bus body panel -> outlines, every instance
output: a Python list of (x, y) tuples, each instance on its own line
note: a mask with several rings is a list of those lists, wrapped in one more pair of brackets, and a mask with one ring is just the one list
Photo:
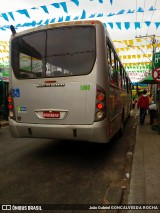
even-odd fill
[(18, 123), (11, 119), (9, 119), (10, 126), (10, 130), (12, 137), (21, 138), (28, 138), (26, 137), (33, 138), (45, 138), (50, 139), (48, 138), (55, 139), (59, 139), (83, 141), (94, 142), (101, 143), (105, 143), (109, 141), (110, 140), (109, 133), (110, 132), (106, 131), (108, 128), (108, 123), (106, 119), (102, 121), (98, 122), (95, 122), (91, 125), (62, 125), (42, 124), (36, 124), (22, 123)]
[[(53, 124), (92, 124), (94, 121), (95, 109), (96, 87), (95, 83), (79, 81), (81, 82), (69, 82), (63, 83), (66, 81), (57, 81), (62, 86), (53, 86), (57, 84), (53, 84), (52, 83), (53, 87), (50, 87), (51, 83), (47, 88), (47, 84), (41, 83), (42, 84), (25, 83), (12, 88), (12, 91), (16, 91), (18, 88), (20, 96), (14, 97), (14, 107), (16, 115), (21, 119), (16, 121), (20, 123)], [(60, 113), (60, 117), (48, 117), (42, 114), (46, 112), (55, 112)], [(44, 85), (44, 87), (40, 86)]]

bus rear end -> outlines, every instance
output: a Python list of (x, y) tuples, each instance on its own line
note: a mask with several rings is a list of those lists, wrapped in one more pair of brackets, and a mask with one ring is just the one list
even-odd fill
[(101, 142), (106, 142), (107, 133), (101, 132), (101, 127), (106, 125), (105, 98), (105, 94), (103, 89), (97, 85), (97, 69), (96, 24), (74, 25), (68, 25), (44, 28), (17, 35), (11, 39), (11, 73), (10, 77), (9, 120), (10, 129), (12, 137), (31, 137), (61, 139), (68, 139)]

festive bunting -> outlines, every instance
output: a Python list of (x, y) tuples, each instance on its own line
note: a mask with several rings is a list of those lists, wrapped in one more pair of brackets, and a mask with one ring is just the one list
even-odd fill
[(7, 21), (9, 21), (8, 17), (6, 13), (2, 13), (1, 16)]
[[(160, 47), (160, 43), (156, 44), (152, 44), (151, 46), (151, 44), (145, 45), (136, 45), (138, 41), (138, 43), (142, 42), (142, 39), (135, 39), (131, 40), (120, 40), (122, 41), (118, 40), (113, 40), (114, 44), (115, 43), (125, 44), (127, 47), (124, 48), (123, 51), (129, 50), (128, 45), (129, 47), (134, 49), (137, 48), (135, 49), (145, 48), (150, 49), (154, 47), (157, 48), (155, 47)], [(121, 51), (121, 50), (120, 48), (116, 48), (117, 51)], [(154, 37), (157, 38), (159, 38), (159, 36)], [(148, 38), (151, 39), (151, 37)], [(152, 40), (148, 41), (151, 42), (151, 41)]]
[(151, 58), (152, 60), (152, 54), (143, 54), (139, 55), (141, 54), (133, 55), (128, 55), (124, 54), (126, 55), (121, 55), (119, 56), (120, 58), (125, 60), (126, 58), (127, 60), (134, 59), (147, 58)]
[(49, 14), (48, 10), (46, 6), (41, 6), (41, 7), (44, 11), (44, 12)]
[(151, 23), (150, 21), (145, 21), (146, 25), (149, 27)]
[(135, 11), (136, 10), (131, 10), (129, 9), (127, 13), (134, 13)]
[(74, 20), (78, 20), (79, 18), (79, 16), (77, 16), (72, 19)]
[(116, 22), (117, 27), (121, 30), (121, 22)]
[(70, 21), (71, 20), (71, 16), (66, 16), (65, 22), (66, 21)]
[[(120, 16), (126, 14), (132, 14), (143, 13), (147, 11), (152, 15), (153, 11), (158, 13), (159, 7), (156, 8), (156, 4), (153, 6), (149, 5), (148, 9), (145, 5), (141, 7), (126, 9), (121, 8), (116, 10), (109, 10), (112, 12), (107, 12), (101, 11), (97, 12), (96, 10), (91, 13), (87, 10), (81, 7), (81, 2), (78, 0), (68, 0), (60, 2), (58, 0), (53, 3), (48, 5), (44, 5), (37, 7), (33, 7), (29, 9), (23, 9), (15, 11), (0, 14), (0, 21), (2, 20), (0, 28), (0, 31), (7, 31), (10, 27), (10, 22), (15, 26), (16, 30), (21, 29), (21, 31), (23, 27), (33, 27), (47, 25), (57, 22), (76, 20), (90, 19), (97, 18), (104, 21), (102, 21), (107, 29), (111, 31), (115, 29), (120, 31), (124, 30), (128, 33), (127, 31), (132, 30), (142, 29), (142, 26), (148, 28), (152, 25), (157, 31), (160, 26), (160, 22), (154, 19), (150, 20), (145, 20), (143, 15), (143, 22), (138, 19), (134, 22), (135, 21), (128, 21), (128, 19), (122, 19), (127, 21), (119, 21), (120, 19), (112, 19), (113, 16)], [(148, 40), (145, 38), (141, 39), (141, 38), (120, 41), (116, 40), (112, 42), (116, 44), (123, 47), (116, 48), (116, 52), (120, 53), (120, 57), (128, 73), (128, 75), (132, 77), (132, 79), (136, 78), (140, 78), (142, 75), (146, 75), (147, 71), (152, 69), (151, 63), (153, 46), (155, 48), (160, 48), (160, 44), (153, 44), (150, 42), (154, 39), (150, 37)], [(9, 66), (8, 59), (8, 43), (6, 44), (0, 41), (0, 67)], [(110, 0), (106, 1), (102, 0), (89, 0), (91, 5), (91, 9), (93, 3), (100, 3), (99, 7), (104, 6), (104, 8), (107, 1), (111, 6), (114, 2), (114, 0)], [(43, 12), (46, 18), (38, 19), (33, 19), (32, 15), (34, 11), (37, 12), (38, 10), (42, 14), (38, 17), (43, 17)], [(70, 7), (75, 7), (79, 9), (79, 12), (75, 16), (71, 14)], [(23, 23), (20, 17), (17, 24), (17, 18), (22, 16), (26, 19)], [(134, 63), (132, 62), (138, 60), (138, 63)], [(52, 12), (55, 16), (50, 16)], [(149, 43), (144, 43), (144, 39)], [(103, 18), (107, 18), (105, 22)], [(137, 75), (136, 77), (133, 75)], [(147, 60), (151, 59), (150, 61)]]
[(116, 14), (114, 13), (109, 13), (111, 14), (107, 15), (108, 17), (113, 16)]
[(90, 18), (94, 18), (96, 15), (97, 14), (92, 14), (88, 17)]
[(134, 23), (135, 25), (135, 29), (139, 28), (140, 30), (141, 25), (140, 27), (140, 22), (136, 22)]
[(129, 22), (125, 22), (124, 24), (126, 29), (129, 29), (130, 27), (130, 23)]
[(79, 6), (79, 0), (71, 0), (71, 2), (73, 2), (77, 5), (75, 6)]
[(160, 22), (155, 22), (156, 28), (156, 29), (160, 26)]
[(64, 12), (68, 13), (67, 8), (66, 2), (61, 2), (60, 4), (62, 7), (64, 11)]
[(37, 25), (41, 25), (43, 21), (41, 19), (41, 21), (37, 23)]
[(120, 11), (115, 15), (119, 15), (124, 14), (125, 10), (124, 9)]
[[(49, 23), (49, 19), (48, 19), (43, 23), (46, 25), (50, 24)], [(63, 21), (63, 20), (62, 19), (62, 21)]]
[(50, 24), (53, 24), (55, 22), (55, 18), (53, 19), (51, 19)]
[(81, 17), (81, 19), (85, 19), (86, 17), (86, 11), (84, 9)]
[[(107, 25), (112, 29), (114, 29), (114, 26), (117, 26), (119, 30), (122, 30), (122, 26), (124, 25), (124, 27), (127, 31), (131, 26), (131, 23), (133, 22), (107, 22), (109, 23), (104, 23), (107, 27)], [(22, 27), (27, 26), (25, 27), (29, 26), (27, 27), (34, 26), (32, 27), (36, 26), (35, 23), (35, 22), (27, 22), (22, 25), (21, 24), (17, 24), (16, 27)], [(74, 17), (73, 20), (84, 19), (86, 19), (87, 17), (85, 9), (84, 11), (83, 9), (81, 17), (77, 16)], [(160, 26), (160, 22), (145, 22), (145, 23), (147, 27), (151, 25), (151, 24), (155, 24), (156, 25), (156, 29)], [(65, 20), (69, 19), (68, 18), (68, 16), (60, 16), (62, 17), (58, 17), (58, 22)], [(135, 28), (135, 29), (140, 28), (141, 28), (141, 23), (139, 22), (134, 22)], [(99, 15), (91, 14), (88, 18), (92, 18), (96, 16), (97, 17), (101, 17), (104, 15), (102, 14), (97, 14)], [(11, 27), (9, 26), (11, 25), (5, 25), (0, 27), (0, 30), (4, 30)], [(47, 23), (47, 24), (52, 23), (54, 22), (48, 21), (48, 19), (46, 19), (45, 21), (44, 19), (44, 24)], [(21, 11), (21, 15), (22, 13), (25, 14), (27, 17), (27, 13), (25, 11)], [(69, 20), (71, 20), (71, 15), (70, 18)], [(39, 25), (38, 22), (37, 25)], [(33, 23), (33, 25), (31, 24)]]
[(108, 23), (111, 28), (112, 30), (113, 28), (113, 23), (109, 22)]
[[(79, 1), (77, 0), (70, 0), (70, 1), (58, 3), (58, 1), (56, 4), (56, 2), (49, 5), (43, 5), (39, 7), (40, 8), (42, 8), (44, 12), (49, 14), (48, 8), (46, 7), (50, 6), (54, 6), (56, 9), (60, 9), (60, 5), (62, 7), (65, 13), (68, 13), (67, 3), (72, 2), (77, 6), (79, 6)], [(152, 6), (147, 10), (145, 10), (141, 7), (138, 8), (137, 11), (129, 9), (130, 10), (126, 11), (123, 9), (116, 13), (109, 13), (108, 15), (104, 15), (102, 16), (106, 16), (110, 17), (110, 16), (126, 14), (139, 12), (141, 13), (147, 11), (152, 11), (159, 10), (159, 8), (157, 9)], [(37, 7), (33, 7), (29, 9), (27, 9), (20, 10), (14, 11), (27, 16), (25, 17), (30, 18), (29, 12), (31, 9), (34, 10), (39, 8)], [(5, 20), (9, 22), (9, 17), (8, 19), (7, 13), (2, 13), (1, 15)], [(8, 13), (12, 19), (13, 20), (15, 20), (13, 12), (8, 12)], [(135, 28), (140, 28), (140, 23), (138, 22), (136, 23), (135, 24)], [(102, 4), (105, 2), (103, 0), (99, 0), (99, 3)], [(159, 23), (160, 22), (156, 23), (156, 27), (158, 28), (159, 27)], [(118, 28), (121, 28), (120, 25), (121, 24), (118, 24)], [(151, 22), (146, 22), (147, 25), (151, 24), (149, 23)], [(110, 1), (111, 5), (114, 2)], [(99, 17), (99, 13), (98, 16), (96, 17)]]
[(8, 12), (8, 13), (12, 19), (14, 22), (15, 20), (12, 12)]
[(63, 22), (63, 17), (59, 17), (58, 22)]
[(50, 4), (56, 8), (60, 8), (60, 4), (58, 3), (57, 3)]
[(21, 10), (17, 10), (16, 12), (17, 12), (23, 15), (23, 14), (27, 16), (26, 17), (30, 18), (28, 11), (25, 9)]
[(103, 17), (103, 12), (102, 14), (98, 14), (97, 17)]
[(33, 7), (30, 9), (35, 10), (39, 9), (37, 8), (39, 7)]
[(137, 11), (138, 12), (144, 12), (144, 11), (140, 6)]

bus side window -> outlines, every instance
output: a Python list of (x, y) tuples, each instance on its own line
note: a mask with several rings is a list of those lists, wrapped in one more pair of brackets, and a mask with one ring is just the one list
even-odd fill
[(110, 42), (108, 38), (106, 38), (106, 43), (107, 55), (107, 59), (109, 68), (109, 72), (110, 84), (112, 84), (120, 88), (124, 89), (128, 88), (126, 86), (126, 75), (125, 70), (122, 64), (121, 63), (120, 59), (117, 54), (115, 49), (111, 42)]
[(118, 87), (121, 88), (122, 88), (122, 79), (120, 73), (117, 73), (118, 79)]
[(107, 58), (108, 64), (112, 65), (111, 64), (112, 62), (111, 55), (111, 48), (108, 43), (108, 38), (106, 36), (106, 44), (107, 54)]
[(113, 73), (113, 70), (110, 64), (109, 67), (109, 78), (110, 84), (114, 84), (114, 80), (113, 75), (114, 77)]
[(111, 46), (109, 48), (109, 56), (110, 70), (110, 83), (114, 85), (118, 86), (117, 76), (116, 63), (115, 55), (113, 50)]
[(126, 76), (126, 85), (127, 89), (126, 87), (128, 94), (130, 91), (130, 86), (131, 86), (128, 76)]
[(122, 73), (122, 87), (125, 91), (126, 87), (126, 85), (125, 72), (123, 68)]
[(119, 88), (123, 88), (122, 81), (122, 66), (119, 61), (118, 66), (118, 86)]

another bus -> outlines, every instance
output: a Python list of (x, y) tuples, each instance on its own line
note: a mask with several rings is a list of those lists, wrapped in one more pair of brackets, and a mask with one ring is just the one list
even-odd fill
[(131, 82), (117, 54), (113, 44), (104, 26), (100, 21), (94, 20), (85, 20), (81, 21), (75, 21), (52, 24), (35, 28), (19, 33), (12, 35), (10, 42), (10, 71), (9, 123), (10, 129), (12, 137), (46, 138), (74, 140), (102, 143), (107, 143), (119, 131), (123, 131), (124, 124), (130, 113), (131, 107)]

